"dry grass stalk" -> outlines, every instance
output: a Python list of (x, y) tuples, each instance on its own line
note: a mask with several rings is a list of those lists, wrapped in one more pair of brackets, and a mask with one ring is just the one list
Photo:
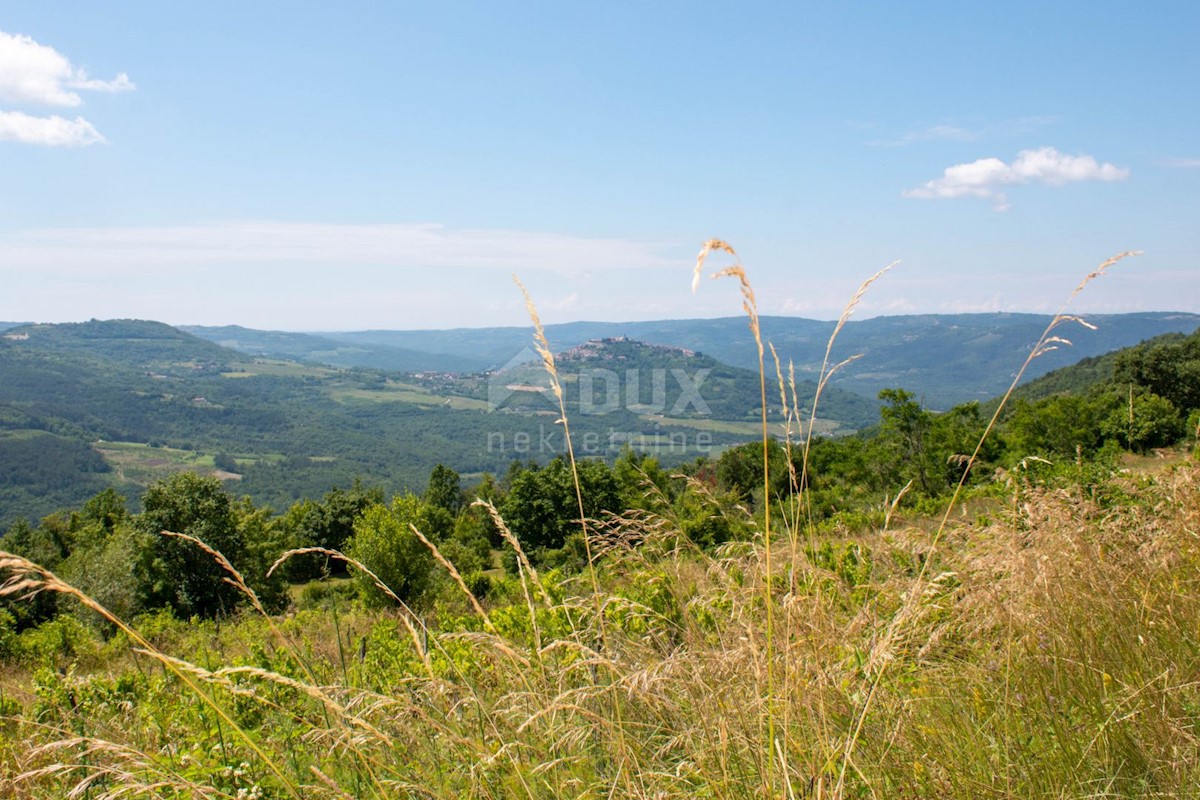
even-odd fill
[(526, 555), (518, 539), (513, 534), (492, 503), (482, 499), (476, 499), (472, 505), (484, 508), (506, 542), (513, 547), (518, 559), (518, 574), (534, 640), (535, 651), (540, 652), (542, 648), (542, 638), (530, 586), (531, 582), (537, 589), (546, 608), (552, 608), (553, 604), (536, 571)]
[(701, 250), (698, 255), (695, 267), (693, 272), (692, 291), (694, 293), (698, 290), (704, 265), (709, 254), (715, 251), (725, 252), (732, 256), (736, 259), (738, 256), (732, 247), (727, 243), (718, 239), (712, 239), (704, 243)]
[[(1015, 375), (1008, 389), (1002, 397), (963, 470), (962, 474), (939, 525), (931, 541), (927, 555), (916, 577), (917, 591), (910, 592), (900, 612), (896, 614), (878, 646), (885, 652), (893, 643), (905, 622), (914, 615), (914, 608), (924, 596), (923, 586), (929, 566), (948, 525), (950, 517), (982, 448), (998, 421), (1010, 398), (1030, 364), (1056, 343), (1067, 342), (1051, 333), (1059, 326), (1068, 322), (1077, 322), (1093, 328), (1081, 318), (1065, 313), (1070, 304), (1090, 282), (1106, 274), (1108, 269), (1126, 257), (1139, 255), (1141, 251), (1126, 251), (1107, 259), (1086, 275), (1074, 289), (1050, 322)], [(851, 732), (846, 739), (836, 788), (839, 793), (843, 790), (846, 772), (867, 716), (876, 697), (883, 676), (890, 661), (883, 661), (875, 674)]]
[(445, 569), (468, 600), (475, 612), (480, 616), (488, 630), (495, 633), (496, 629), (490, 617), (463, 579), (454, 564), (443, 555), (434, 543), (427, 538), (414, 524), (410, 523), (409, 527), (412, 532), (431, 552), (437, 562)]
[[(817, 388), (812, 401), (809, 419), (808, 434), (805, 438), (800, 474), (800, 485), (805, 485), (808, 479), (808, 467), (812, 436), (821, 396), (833, 375), (842, 368), (861, 357), (861, 354), (854, 354), (830, 368), (830, 362), (834, 345), (840, 333), (873, 284), (901, 262), (893, 261), (862, 282), (844, 307), (827, 342), (821, 368), (818, 374)], [(811, 508), (806, 506), (809, 516), (809, 526), (811, 531)], [(800, 410), (797, 404), (797, 415)]]
[[(768, 413), (764, 346), (755, 295), (744, 268), (739, 261), (711, 275), (713, 279), (731, 277), (737, 279), (743, 301), (743, 309), (747, 316), (757, 349), (760, 392), (764, 519), (762, 532), (764, 560), (763, 579), (763, 602), (766, 610), (765, 629), (765, 654), (767, 693), (769, 697), (774, 697), (774, 626), (771, 584), (773, 574), (771, 538), (772, 534), (771, 520)], [(773, 792), (772, 764), (775, 745), (775, 718), (769, 709), (767, 717), (767, 730), (763, 760), (767, 768), (764, 773), (764, 790), (769, 794)], [(693, 276), (693, 292), (697, 288), (699, 276), (708, 254), (717, 249), (739, 259), (733, 248), (722, 240), (714, 239), (706, 242), (699, 254)]]
[[(608, 633), (601, 607), (600, 586), (587, 519), (564, 394), (562, 390), (555, 361), (534, 303), (529, 293), (515, 273), (513, 279), (523, 295), (527, 311), (535, 328), (534, 340), (535, 348), (542, 358), (544, 367), (550, 379), (552, 388), (558, 402), (560, 416), (559, 421), (562, 425), (572, 477), (587, 562), (587, 568), (591, 585), (600, 637), (608, 650)], [(617, 728), (620, 745), (620, 772), (624, 775), (628, 789), (628, 753), (623, 726), (621, 722), (623, 714), (619, 698), (614, 697), (613, 709), (618, 722)]]

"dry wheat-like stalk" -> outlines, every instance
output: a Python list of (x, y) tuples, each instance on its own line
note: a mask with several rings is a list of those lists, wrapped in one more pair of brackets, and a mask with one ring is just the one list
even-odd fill
[[(535, 328), (535, 347), (541, 356), (557, 399), (574, 489), (587, 561), (587, 567), (596, 613), (595, 617), (599, 634), (606, 650), (610, 649), (608, 627), (600, 607), (600, 586), (595, 563), (595, 555), (588, 526), (581, 485), (564, 395), (562, 391), (555, 361), (535, 306), (530, 295), (517, 276), (512, 278), (523, 294), (528, 312)], [(627, 767), (631, 757), (622, 724), (623, 712), (619, 698), (613, 697), (613, 712), (617, 720), (616, 730), (618, 734), (620, 771), (624, 778), (627, 789), (632, 789)]]
[(737, 259), (737, 255), (733, 248), (727, 243), (718, 239), (712, 239), (704, 243), (698, 255), (695, 267), (693, 272), (692, 291), (694, 293), (698, 290), (705, 261), (710, 253), (717, 251), (725, 252)]
[[(558, 402), (560, 416), (558, 421), (563, 426), (569, 464), (571, 469), (588, 567), (594, 594), (599, 595), (599, 583), (596, 573), (591, 538), (589, 533), (581, 487), (565, 401), (554, 356), (544, 332), (544, 329), (532, 298), (519, 278), (514, 274), (513, 279), (523, 295), (527, 311), (535, 328), (534, 342), (535, 348), (543, 360), (543, 365), (549, 377), (553, 391)], [(603, 635), (604, 625), (601, 619), (601, 630)]]
[[(903, 605), (877, 644), (882, 653), (890, 649), (904, 624), (915, 615), (912, 606), (917, 605), (926, 594), (922, 589), (932, 557), (945, 532), (952, 512), (986, 440), (990, 435), (1012, 395), (1030, 364), (1056, 343), (1066, 343), (1066, 340), (1054, 336), (1052, 332), (1059, 326), (1067, 322), (1077, 322), (1090, 328), (1094, 327), (1077, 316), (1065, 313), (1071, 302), (1094, 280), (1105, 275), (1111, 267), (1127, 257), (1140, 255), (1142, 251), (1125, 251), (1107, 259), (1085, 276), (1069, 295), (1033, 347), (1002, 398), (965, 466), (914, 582), (915, 590), (909, 592)], [(855, 722), (846, 738), (842, 753), (836, 790), (840, 795), (844, 787), (845, 776), (868, 714), (877, 696), (880, 683), (891, 661), (885, 660), (875, 672), (863, 704), (855, 716)]]
[(32, 748), (29, 752), (30, 758), (55, 757), (61, 753), (67, 755), (44, 767), (25, 770), (12, 779), (14, 784), (34, 783), (44, 778), (71, 780), (76, 774), (80, 776), (66, 794), (67, 798), (92, 798), (96, 799), (148, 796), (159, 797), (166, 793), (182, 792), (196, 798), (227, 797), (225, 793), (213, 787), (199, 784), (171, 771), (164, 770), (146, 753), (121, 743), (90, 736), (64, 735), (58, 739)]
[[(713, 274), (712, 279), (728, 277), (735, 278), (738, 282), (742, 298), (743, 309), (747, 316), (757, 349), (760, 389), (763, 478), (763, 555), (764, 559), (763, 600), (766, 612), (765, 627), (765, 649), (767, 696), (774, 698), (774, 626), (771, 582), (773, 573), (771, 535), (768, 412), (764, 345), (754, 290), (734, 249), (727, 243), (716, 238), (705, 243), (700, 252), (693, 274), (693, 292), (697, 286), (699, 276), (708, 255), (715, 250), (723, 251), (737, 259), (736, 263)], [(775, 718), (769, 706), (767, 716), (764, 780), (764, 790), (769, 794), (773, 791), (771, 771), (775, 736)]]
[(541, 652), (542, 647), (542, 638), (530, 586), (531, 581), (537, 589), (545, 606), (549, 608), (553, 608), (553, 603), (541, 582), (536, 570), (527, 557), (517, 537), (513, 534), (492, 503), (479, 498), (472, 505), (484, 508), (501, 534), (502, 538), (512, 546), (518, 558), (518, 576), (529, 617), (531, 629), (533, 634), (535, 651)]
[(435, 559), (450, 575), (458, 587), (467, 598), (473, 609), (480, 617), (489, 631), (495, 633), (496, 629), (490, 617), (463, 579), (454, 564), (441, 553), (439, 548), (422, 533), (414, 524), (410, 523), (409, 527), (411, 531), (431, 552)]
[[(861, 354), (854, 354), (830, 367), (830, 362), (834, 345), (839, 335), (873, 284), (899, 264), (897, 260), (880, 269), (861, 283), (842, 310), (827, 343), (810, 411), (808, 431), (803, 449), (799, 484), (804, 487), (808, 479), (808, 467), (812, 436), (820, 400), (831, 378), (841, 369), (861, 357)], [(811, 516), (811, 508), (807, 509)]]
[[(527, 312), (535, 327), (534, 344), (535, 350), (542, 359), (543, 366), (549, 377), (554, 395), (560, 402), (560, 407), (563, 399), (563, 393), (560, 382), (554, 354), (545, 335), (544, 329), (535, 305), (530, 294), (518, 277), (514, 273), (512, 277), (522, 294)], [(565, 408), (559, 408), (562, 413), (561, 423), (565, 425), (566, 419)]]

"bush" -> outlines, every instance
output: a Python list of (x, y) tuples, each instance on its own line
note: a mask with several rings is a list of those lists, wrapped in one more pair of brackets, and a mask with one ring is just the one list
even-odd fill
[(1169, 400), (1148, 392), (1132, 395), (1126, 404), (1112, 410), (1102, 423), (1101, 429), (1106, 436), (1116, 440), (1128, 449), (1143, 453), (1152, 448), (1167, 446), (1176, 442), (1181, 437), (1183, 421), (1178, 410)]
[(67, 615), (61, 615), (35, 628), (24, 632), (19, 636), (17, 644), (19, 657), (25, 662), (50, 666), (58, 666), (62, 662), (70, 662), (92, 655), (98, 650), (99, 644), (89, 629), (77, 618)]
[[(433, 561), (432, 554), (410, 529), (411, 524), (420, 528), (424, 520), (422, 502), (412, 494), (395, 498), (390, 508), (379, 504), (371, 507), (355, 522), (353, 535), (347, 547), (347, 554), (364, 564), (401, 600), (410, 604), (419, 599), (429, 587)], [(390, 605), (394, 602), (378, 587), (370, 576), (356, 572), (355, 578), (362, 596), (370, 604), (378, 606)]]

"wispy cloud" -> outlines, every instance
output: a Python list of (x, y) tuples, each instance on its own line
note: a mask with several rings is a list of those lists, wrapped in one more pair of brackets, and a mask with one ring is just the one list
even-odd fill
[(577, 292), (572, 292), (565, 296), (542, 301), (538, 304), (541, 309), (549, 311), (558, 311), (556, 312), (568, 311), (578, 305), (579, 295)]
[(1089, 180), (1110, 181), (1124, 180), (1130, 173), (1129, 169), (1117, 167), (1110, 163), (1100, 163), (1091, 155), (1074, 156), (1061, 153), (1052, 146), (1021, 151), (1013, 162), (1007, 163), (995, 157), (980, 159), (973, 162), (954, 165), (945, 169), (942, 176), (902, 193), (904, 197), (923, 199), (944, 199), (964, 197), (974, 197), (993, 200), (994, 210), (1005, 211), (1010, 207), (1002, 187), (1022, 184), (1039, 183), (1054, 186)]
[(1042, 116), (1035, 116), (1010, 119), (979, 127), (966, 127), (957, 124), (943, 123), (912, 130), (893, 138), (868, 141), (867, 145), (879, 147), (902, 147), (927, 142), (945, 141), (968, 142), (995, 136), (1008, 136), (1026, 134), (1058, 121), (1058, 117)]
[[(201, 225), (31, 230), (0, 235), (0, 319), (68, 320), (95, 317), (137, 317), (179, 322), (231, 323), (305, 330), (345, 330), (369, 327), (437, 327), (527, 323), (523, 305), (508, 276), (517, 271), (531, 288), (547, 320), (636, 318), (648, 302), (659, 302), (688, 281), (693, 246), (615, 238), (595, 238), (522, 230), (452, 228), (436, 224), (317, 224), (263, 221), (233, 221)], [(595, 278), (584, 289), (584, 274)]]
[(1160, 163), (1169, 167), (1187, 169), (1196, 169), (1200, 168), (1200, 158), (1188, 158), (1171, 157), (1162, 159)]
[(678, 258), (661, 255), (662, 245), (623, 239), (603, 239), (504, 229), (455, 229), (436, 224), (326, 224), (261, 221), (242, 221), (188, 226), (46, 229), (0, 236), (0, 262), (18, 268), (47, 268), (85, 272), (109, 268), (125, 274), (175, 268), (206, 269), (234, 265), (318, 266), (332, 268), (357, 266), (426, 268), (431, 269), (465, 267), (574, 274), (583, 271), (623, 268), (678, 266)]
[(12, 112), (0, 111), (0, 141), (12, 141), (49, 146), (83, 146), (105, 142), (104, 138), (91, 123), (79, 116), (72, 120), (56, 115), (45, 117), (32, 116), (21, 112)]
[[(114, 93), (134, 90), (135, 85), (124, 72), (109, 80), (96, 79), (51, 47), (40, 44), (28, 36), (10, 34), (0, 30), (0, 101), (19, 104), (56, 107), (78, 107), (84, 103), (78, 91)], [(104, 137), (86, 120), (81, 117), (69, 120), (59, 116), (37, 117), (14, 111), (0, 111), (0, 140), (55, 146), (81, 146), (104, 142)]]
[(917, 130), (910, 131), (900, 136), (890, 139), (874, 140), (867, 142), (868, 145), (882, 147), (900, 147), (927, 141), (974, 141), (982, 135), (982, 131), (969, 129), (955, 125), (941, 124)]

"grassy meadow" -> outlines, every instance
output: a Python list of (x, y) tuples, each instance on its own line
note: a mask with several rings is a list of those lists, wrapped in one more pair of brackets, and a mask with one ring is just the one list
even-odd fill
[[(773, 365), (769, 343), (762, 343), (763, 436), (775, 432), (798, 464), (787, 500), (734, 510), (748, 535), (710, 547), (696, 541), (650, 479), (641, 507), (580, 522), (583, 569), (573, 572), (538, 563), (486, 502), (512, 569), (491, 570), (486, 584), (459, 573), (451, 557), (413, 528), (441, 573), (434, 599), (414, 608), (400, 599), (378, 608), (352, 601), (349, 580), (315, 581), (297, 589), (286, 614), (267, 613), (238, 571), (224, 561), (225, 576), (248, 600), (249, 610), (232, 617), (187, 621), (162, 612), (123, 621), (90, 596), (18, 555), (0, 556), (8, 596), (56, 593), (87, 609), (107, 639), (68, 616), (0, 643), (30, 656), (6, 667), (0, 686), (0, 794), (9, 798), (332, 798), (1156, 798), (1200, 795), (1200, 538), (1200, 469), (1191, 446), (1112, 472), (1078, 461), (1048, 474), (1037, 458), (1015, 464), (983, 486), (967, 486), (972, 454), (957, 490), (937, 504), (904, 506), (901, 485), (862, 515), (816, 519), (808, 502), (808, 442), (796, 433), (810, 425), (821, 399), (792, 397), (787, 364)], [(737, 281), (757, 340), (756, 299), (737, 264), (717, 274)], [(561, 401), (555, 364), (531, 303), (538, 349)], [(1065, 312), (1048, 328), (1029, 359), (1057, 343)], [(785, 431), (767, 431), (766, 405), (784, 408)], [(831, 341), (819, 388), (839, 369)], [(689, 479), (695, 502), (714, 500), (702, 481)], [(864, 284), (847, 307), (836, 333), (879, 273)], [(281, 556), (275, 568), (312, 554), (309, 548)], [(364, 566), (327, 552), (363, 580)], [(710, 251), (733, 249), (717, 241), (705, 247), (696, 275)], [(220, 564), (220, 555), (192, 541)]]

